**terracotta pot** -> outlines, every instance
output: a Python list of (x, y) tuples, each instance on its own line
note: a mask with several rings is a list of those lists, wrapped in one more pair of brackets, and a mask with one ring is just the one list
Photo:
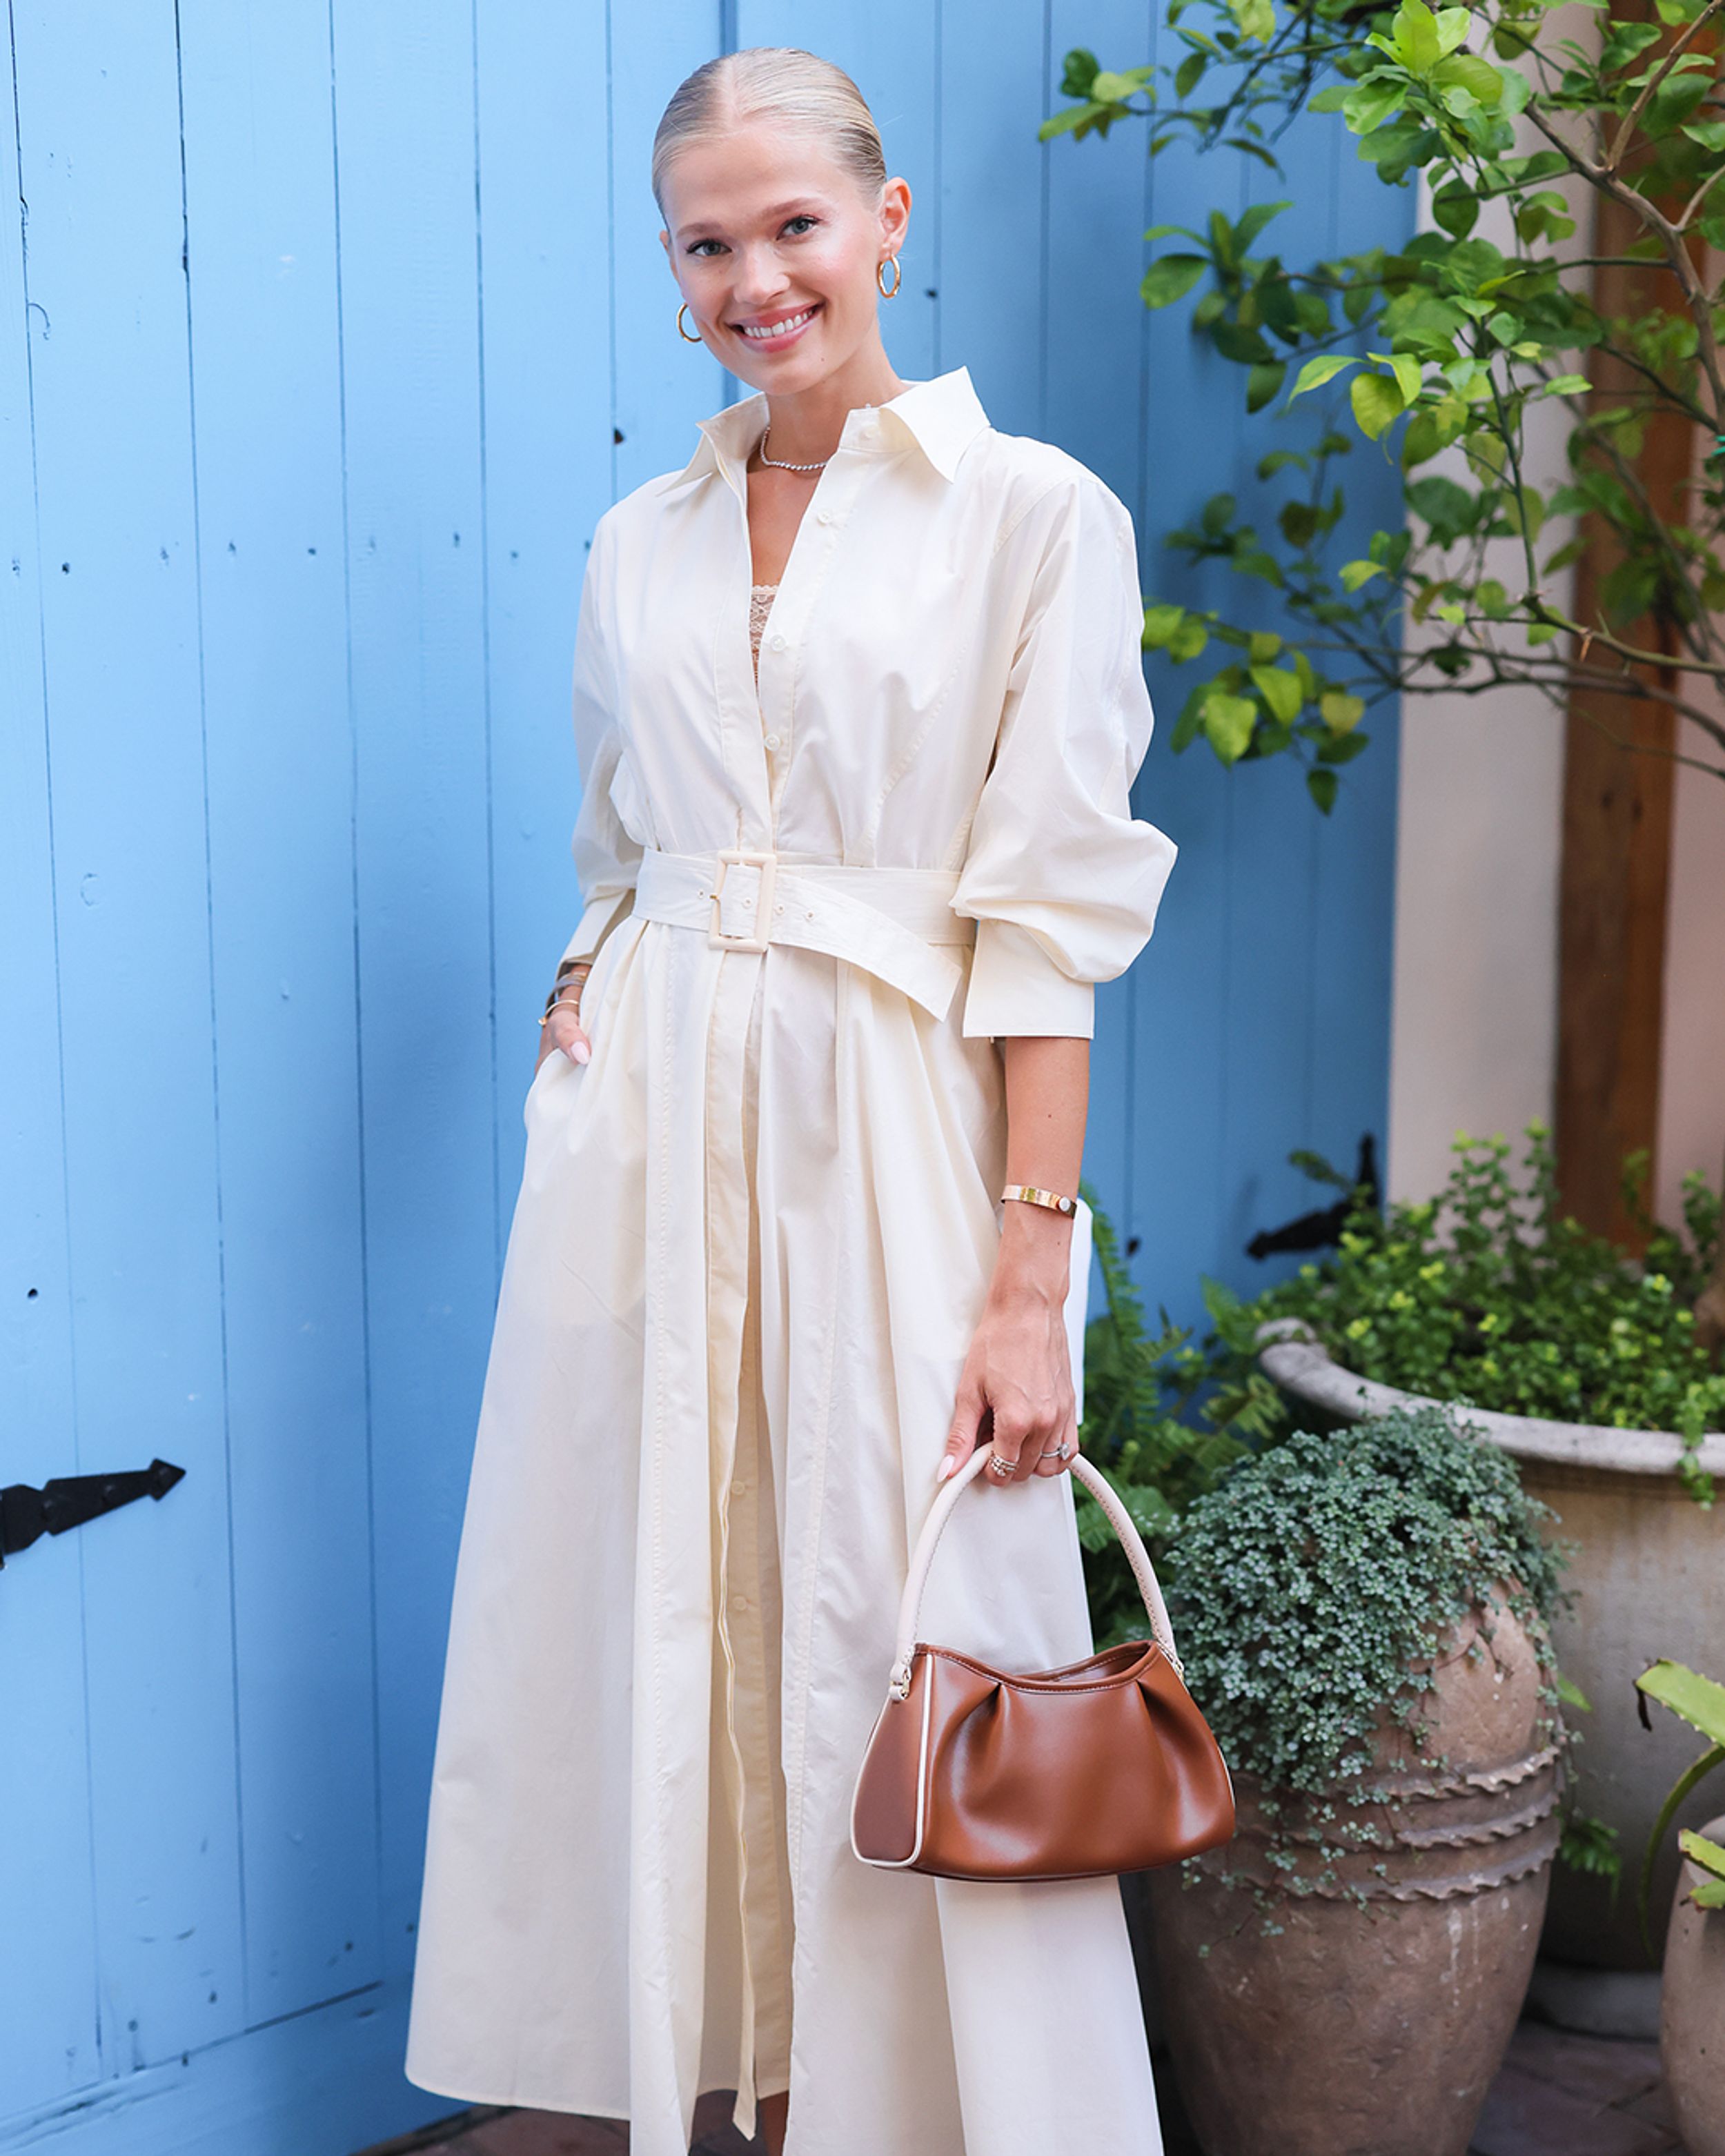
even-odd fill
[[(1692, 1861), (1682, 1861), (1666, 1938), (1661, 2009), (1661, 2052), (1666, 2082), (1686, 2156), (1725, 2156), (1725, 1912), (1696, 1909), (1687, 1895), (1705, 1875)], [(1725, 1843), (1725, 1815), (1703, 1825), (1701, 1830), (1712, 1840)]]
[[(1264, 1793), (1243, 1776), (1236, 1783), (1242, 1831), (1230, 1847), (1151, 1877), (1163, 2015), (1183, 2094), (1207, 2156), (1465, 2156), (1476, 2116), (1509, 2043), (1532, 1964), (1558, 1835), (1558, 1764), (1543, 1740), (1538, 1659), (1522, 1627), (1499, 1609), (1479, 1658), (1468, 1658), (1480, 1627), (1470, 1621), (1437, 1666), (1437, 1691), (1425, 1700), (1430, 1756), (1413, 1751), (1404, 1732), (1386, 1724), (1373, 1779), (1386, 1801), (1336, 1814), (1362, 1841), (1327, 1869), (1315, 1851), (1297, 1846), (1294, 1874), (1314, 1887), (1307, 1897), (1277, 1893), (1268, 1932), (1251, 1884), (1271, 1890), (1285, 1875), (1269, 1861)], [(1299, 1835), (1312, 1830), (1312, 1809), (1296, 1801), (1283, 1817)]]
[[(1575, 1717), (1579, 1741), (1572, 1757), (1576, 1808), (1615, 1828), (1628, 1873), (1633, 1873), (1666, 1794), (1693, 1756), (1693, 1734), (1673, 1715), (1656, 1713), (1651, 1732), (1639, 1721), (1633, 1679), (1661, 1655), (1704, 1670), (1725, 1667), (1725, 1504), (1706, 1511), (1689, 1499), (1675, 1472), (1683, 1448), (1676, 1435), (1546, 1422), (1467, 1408), (1457, 1419), (1517, 1458), (1524, 1488), (1560, 1516), (1553, 1533), (1574, 1548), (1564, 1584), (1575, 1599), (1552, 1627), (1559, 1667), (1591, 1702), (1593, 1712)], [(1553, 1880), (1543, 1950), (1561, 1964), (1610, 1970), (1646, 1970), (1631, 1881), (1612, 1897), (1609, 1881), (1560, 1868)], [(1342, 1421), (1436, 1403), (1361, 1378), (1337, 1363), (1296, 1320), (1262, 1332), (1261, 1365), (1283, 1391)], [(1662, 1851), (1653, 1887), (1656, 1907), (1672, 1893), (1678, 1861), (1674, 1832)], [(1704, 1440), (1700, 1464), (1725, 1483), (1725, 1436)], [(1680, 1815), (1679, 1826), (1699, 1827), (1708, 1802), (1704, 1790)]]

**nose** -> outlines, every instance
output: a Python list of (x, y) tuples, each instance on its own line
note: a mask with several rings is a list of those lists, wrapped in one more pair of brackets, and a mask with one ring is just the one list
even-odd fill
[(734, 287), (737, 300), (741, 306), (757, 309), (768, 305), (787, 290), (789, 282), (770, 243), (764, 243), (742, 247), (737, 254)]

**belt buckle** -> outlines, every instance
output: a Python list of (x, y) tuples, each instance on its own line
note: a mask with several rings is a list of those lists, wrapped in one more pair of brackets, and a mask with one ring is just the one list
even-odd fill
[[(711, 896), (712, 909), (709, 931), (710, 946), (739, 952), (765, 952), (768, 942), (768, 927), (772, 910), (776, 875), (777, 856), (774, 851), (737, 849), (718, 851), (716, 857), (719, 865), (719, 879)], [(747, 936), (725, 932), (721, 927), (721, 896), (727, 871), (732, 865), (753, 866), (759, 870), (754, 934)]]

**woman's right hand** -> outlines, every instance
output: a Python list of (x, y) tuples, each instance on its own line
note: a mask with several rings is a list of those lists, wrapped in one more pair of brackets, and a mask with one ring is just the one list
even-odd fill
[(548, 1054), (559, 1050), (577, 1065), (584, 1065), (590, 1060), (591, 1045), (580, 1021), (579, 1007), (591, 965), (583, 964), (557, 984), (557, 998), (541, 1033), (541, 1044), (536, 1066), (536, 1072)]

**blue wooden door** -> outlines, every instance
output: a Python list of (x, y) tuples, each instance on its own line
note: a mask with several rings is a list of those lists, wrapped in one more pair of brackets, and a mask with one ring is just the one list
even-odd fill
[[(516, 0), (16, 0), (3, 148), (20, 203), (0, 236), (0, 886), (13, 1050), (1, 1062), (0, 1481), (175, 1460), (179, 1487), (22, 1555), (0, 1576), (0, 1815), (9, 1881), (0, 1986), (0, 2147), (84, 2156), (338, 2156), (449, 2107), (406, 2086), (399, 2066), (446, 1601), (542, 983), (574, 917), (567, 654), (587, 534), (614, 495), (687, 457), (693, 424), (734, 393), (706, 357), (679, 342), (646, 175), (651, 126), (675, 81), (724, 43), (808, 43), (852, 69), (916, 198), (902, 292), (883, 316), (895, 364), (912, 378), (966, 362), (997, 425), (1062, 441), (1133, 506), (1150, 573), (1158, 536), (1250, 462), (1229, 382), (1196, 370), (1180, 327), (1138, 306), (1142, 226), (1196, 201), (1210, 176), (1143, 165), (1141, 143), (1035, 145), (1065, 45), (1084, 41), (1128, 64), (1150, 50), (1153, 11), (1120, 1), (660, 0), (650, 8)], [(1387, 1050), (1391, 754), (1356, 766), (1333, 826), (1322, 829), (1277, 772), (1223, 774), (1153, 749), (1140, 803), (1183, 848), (1153, 952), (1102, 1003), (1091, 1167), (1155, 1297), (1189, 1311), (1199, 1268), (1240, 1277), (1245, 1235), (1299, 1203), (1282, 1157), (1382, 1125)], [(1336, 236), (1406, 209), (1363, 173), (1301, 171), (1306, 228)]]

